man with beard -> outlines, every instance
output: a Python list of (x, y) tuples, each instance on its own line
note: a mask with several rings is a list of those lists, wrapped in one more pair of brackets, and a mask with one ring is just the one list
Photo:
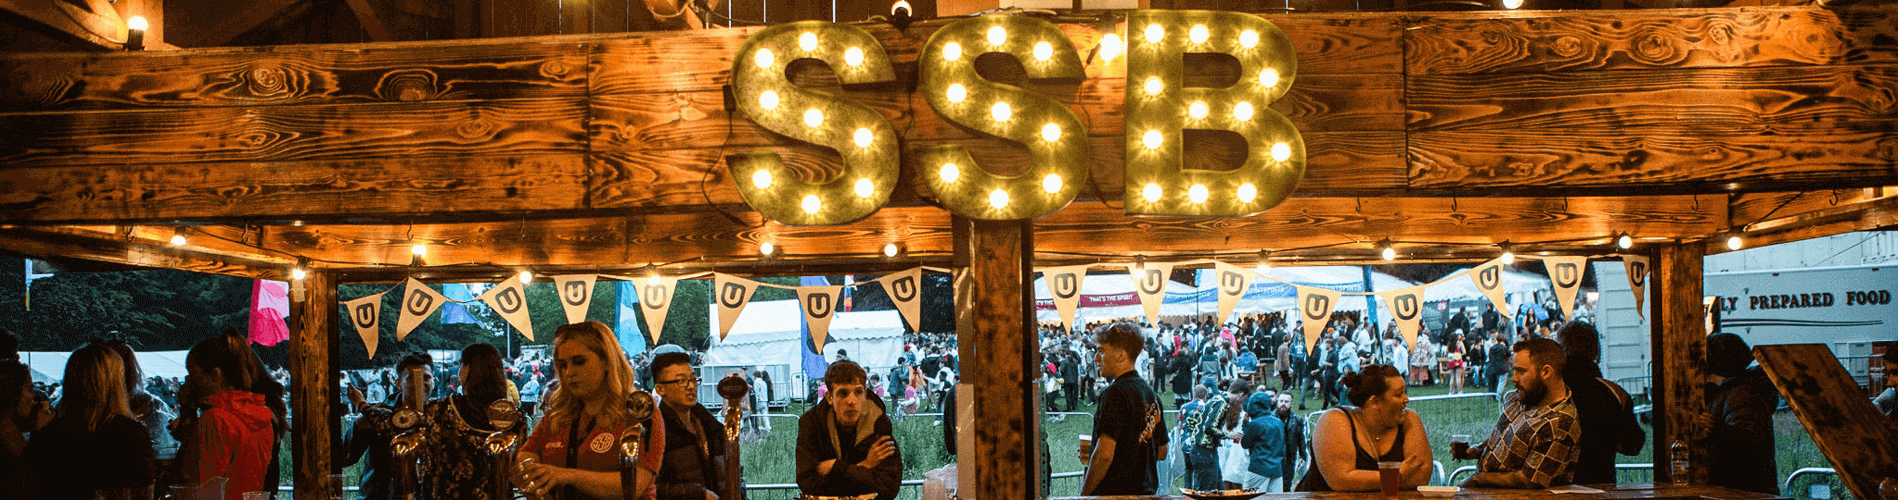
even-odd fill
[(1484, 487), (1544, 489), (1554, 485), (1570, 484), (1580, 455), (1581, 422), (1563, 379), (1566, 366), (1566, 356), (1560, 345), (1549, 339), (1533, 339), (1515, 344), (1513, 351), (1512, 379), (1518, 390), (1505, 399), (1505, 409), (1488, 439), (1480, 445), (1468, 448), (1452, 447), (1451, 456), (1460, 459), (1479, 459), (1479, 472), (1462, 483), (1463, 487)]
[(1290, 486), (1295, 483), (1294, 478), (1299, 462), (1309, 458), (1309, 449), (1304, 430), (1305, 419), (1294, 416), (1292, 411), (1293, 401), (1290, 392), (1283, 392), (1277, 395), (1274, 413), (1283, 421), (1284, 441), (1284, 455), (1282, 459), (1283, 470), (1280, 484), (1283, 491), (1290, 491)]

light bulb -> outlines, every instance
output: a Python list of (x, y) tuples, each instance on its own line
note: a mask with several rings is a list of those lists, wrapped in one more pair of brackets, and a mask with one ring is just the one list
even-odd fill
[(799, 38), (799, 44), (800, 48), (806, 51), (811, 51), (816, 49), (818, 44), (817, 36), (812, 32), (803, 32)]
[(649, 286), (656, 287), (662, 285), (662, 279), (655, 270), (648, 278), (648, 282)]
[(773, 176), (769, 170), (759, 170), (754, 172), (752, 179), (754, 186), (758, 189), (766, 189), (772, 186), (773, 182)]
[(1239, 37), (1239, 42), (1242, 47), (1247, 49), (1254, 48), (1257, 44), (1259, 39), (1258, 34), (1255, 30), (1243, 30)]
[(533, 276), (531, 272), (526, 270), (522, 270), (517, 276), (520, 282), (524, 284), (532, 283)]
[(1007, 33), (1006, 29), (1000, 26), (992, 26), (986, 33), (986, 38), (990, 45), (997, 46), (1003, 45), (1007, 39)]
[(1617, 246), (1622, 249), (1630, 249), (1633, 244), (1633, 238), (1628, 234), (1624, 233), (1618, 237), (1616, 241)]
[(1151, 76), (1146, 79), (1143, 85), (1143, 89), (1145, 93), (1151, 96), (1155, 96), (1161, 93), (1164, 89), (1164, 84), (1158, 76)]
[(129, 30), (133, 30), (144, 31), (149, 29), (149, 24), (146, 18), (142, 16), (133, 16), (128, 19), (127, 26)]
[(1504, 250), (1500, 258), (1501, 263), (1505, 265), (1511, 265), (1516, 261), (1516, 257), (1512, 250)]
[(759, 99), (760, 106), (766, 110), (775, 110), (778, 106), (780, 102), (778, 93), (771, 90), (766, 90), (761, 93)]
[(1041, 42), (1037, 42), (1033, 49), (1033, 56), (1040, 61), (1047, 61), (1051, 59), (1053, 54), (1052, 46), (1047, 42), (1043, 41)]
[(863, 62), (864, 54), (860, 47), (851, 47), (845, 50), (844, 57), (845, 63), (850, 66), (860, 66)]
[(1189, 116), (1196, 120), (1205, 118), (1208, 113), (1208, 107), (1204, 101), (1195, 101), (1189, 105)]
[(1396, 251), (1391, 247), (1386, 247), (1382, 249), (1381, 254), (1382, 259), (1386, 261), (1391, 261), (1395, 259), (1396, 255)]
[(1268, 262), (1261, 262), (1255, 267), (1255, 271), (1261, 274), (1265, 274), (1273, 266)]
[(1291, 152), (1288, 144), (1281, 142), (1279, 143), (1275, 143), (1271, 148), (1271, 154), (1274, 161), (1283, 162), (1289, 159)]
[(1503, 0), (1502, 4), (1504, 8), (1513, 10), (1521, 8), (1524, 4), (1524, 0)]
[(815, 214), (821, 210), (821, 201), (816, 195), (807, 195), (802, 199), (801, 208), (808, 214)]
[(775, 59), (774, 53), (769, 49), (761, 49), (755, 53), (754, 60), (755, 64), (760, 68), (769, 69), (773, 66)]
[(1233, 113), (1234, 119), (1240, 121), (1250, 121), (1254, 114), (1253, 106), (1248, 102), (1239, 102), (1234, 106)]
[(1123, 46), (1123, 42), (1117, 34), (1109, 33), (1102, 38), (1100, 45), (1100, 53), (1104, 60), (1110, 61), (1116, 58), (1121, 54)]
[(1279, 84), (1280, 76), (1278, 70), (1271, 68), (1266, 68), (1260, 72), (1260, 84), (1269, 88), (1275, 87)]
[(1208, 189), (1202, 184), (1195, 184), (1189, 188), (1189, 198), (1193, 203), (1198, 204), (1205, 203), (1209, 196)]
[(857, 128), (853, 135), (853, 140), (856, 145), (861, 148), (867, 148), (874, 142), (874, 134), (869, 128)]
[(991, 109), (991, 116), (996, 121), (1008, 121), (1012, 115), (1012, 108), (1007, 102), (996, 102)]
[(860, 178), (855, 182), (854, 189), (856, 195), (861, 198), (869, 198), (874, 192), (874, 184), (869, 178)]
[(1729, 250), (1739, 250), (1743, 248), (1743, 242), (1740, 236), (1736, 235), (1732, 235), (1726, 241), (1726, 245)]
[(998, 210), (1006, 208), (1010, 201), (1010, 196), (1005, 190), (999, 189), (994, 189), (989, 195), (988, 200), (991, 207)]
[(1209, 37), (1209, 32), (1205, 25), (1194, 25), (1189, 32), (1189, 37), (1192, 42), (1196, 44), (1202, 44), (1206, 42)]
[(955, 42), (949, 42), (944, 45), (943, 52), (944, 57), (949, 60), (955, 60), (959, 59), (962, 53), (962, 49), (959, 43)]
[(1162, 195), (1162, 188), (1156, 183), (1147, 183), (1142, 189), (1142, 195), (1145, 200), (1149, 202), (1158, 202)]
[(772, 255), (775, 251), (775, 247), (773, 243), (766, 241), (768, 242), (762, 242), (759, 247), (760, 253), (764, 255)]
[(306, 269), (300, 268), (293, 268), (291, 272), (291, 278), (294, 280), (302, 280), (306, 278), (307, 274)]
[(809, 108), (804, 114), (804, 122), (810, 127), (818, 127), (824, 122), (824, 116), (822, 112), (815, 108)]
[(183, 246), (187, 244), (187, 239), (183, 235), (179, 234), (174, 234), (169, 241), (170, 245), (175, 246)]
[(959, 167), (953, 163), (946, 163), (939, 169), (939, 176), (944, 183), (954, 183), (959, 177)]
[(961, 103), (967, 98), (966, 89), (961, 83), (953, 83), (946, 89), (946, 98), (952, 103)]
[(1142, 141), (1144, 146), (1149, 149), (1158, 149), (1163, 143), (1163, 137), (1160, 131), (1156, 130), (1149, 130), (1144, 133)]
[(1256, 198), (1257, 194), (1257, 190), (1254, 184), (1250, 183), (1245, 183), (1237, 188), (1236, 194), (1238, 199), (1243, 203), (1252, 203)]
[(1063, 186), (1063, 181), (1060, 175), (1056, 174), (1050, 174), (1043, 178), (1042, 186), (1045, 192), (1051, 194), (1058, 193)]
[(1159, 43), (1164, 39), (1165, 33), (1164, 28), (1157, 24), (1151, 24), (1145, 28), (1145, 36), (1148, 43)]
[(883, 254), (887, 257), (894, 257), (899, 253), (899, 248), (896, 244), (892, 243), (887, 243), (883, 248)]
[(411, 249), (412, 255), (419, 257), (425, 257), (427, 253), (427, 245), (418, 243), (413, 245)]
[(1053, 123), (1049, 123), (1044, 125), (1041, 130), (1041, 136), (1045, 141), (1052, 142), (1059, 140), (1062, 134), (1061, 127), (1057, 124)]

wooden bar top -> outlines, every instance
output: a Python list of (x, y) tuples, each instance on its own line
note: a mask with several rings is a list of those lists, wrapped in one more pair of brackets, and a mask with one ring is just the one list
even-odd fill
[[(1756, 500), (1780, 498), (1772, 495), (1742, 491), (1708, 485), (1673, 486), (1664, 484), (1626, 483), (1614, 485), (1583, 485), (1605, 491), (1600, 494), (1571, 493), (1555, 494), (1545, 489), (1531, 490), (1509, 489), (1482, 489), (1464, 488), (1452, 497), (1440, 497), (1454, 500), (1627, 500), (1652, 499), (1717, 500)], [(1374, 500), (1383, 498), (1380, 492), (1314, 492), (1272, 493), (1255, 497), (1261, 500), (1290, 499), (1327, 499)], [(1192, 500), (1184, 495), (1162, 495), (1158, 496), (1128, 496), (1064, 497), (1069, 499), (1110, 500), (1160, 499), (1179, 500)], [(1395, 498), (1401, 500), (1420, 500), (1439, 497), (1425, 497), (1415, 490), (1402, 492)]]

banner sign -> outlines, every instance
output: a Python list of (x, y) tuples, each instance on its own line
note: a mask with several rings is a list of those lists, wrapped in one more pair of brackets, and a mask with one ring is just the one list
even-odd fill
[(1256, 276), (1253, 271), (1234, 265), (1221, 262), (1215, 262), (1215, 276), (1217, 281), (1218, 313), (1218, 323), (1223, 324), (1228, 322), (1232, 313), (1239, 302), (1247, 292)]
[(1574, 319), (1575, 301), (1583, 280), (1588, 258), (1584, 256), (1563, 256), (1561, 257), (1544, 257), (1543, 262), (1553, 284), (1564, 320), (1570, 320)]
[(427, 285), (411, 277), (407, 280), (402, 299), (396, 335), (397, 342), (405, 341), (406, 336), (437, 310), (447, 299), (443, 295)]
[(1421, 322), (1422, 306), (1426, 286), (1414, 286), (1378, 293), (1379, 297), (1383, 300), (1398, 325), (1401, 334), (1406, 346), (1414, 346)]
[(1633, 255), (1623, 255), (1622, 257), (1635, 301), (1635, 309), (1644, 320), (1646, 310), (1643, 304), (1646, 297), (1645, 289), (1649, 271), (1649, 258), (1645, 256)]
[(597, 275), (589, 274), (585, 275), (565, 275), (553, 277), (557, 293), (567, 318), (568, 324), (572, 324), (584, 322), (589, 308)]
[(658, 344), (673, 297), (673, 292), (677, 279), (672, 277), (655, 276), (636, 280), (635, 285), (639, 291), (639, 302), (647, 327), (647, 335), (654, 345)]
[(1135, 286), (1135, 290), (1145, 310), (1149, 325), (1159, 325), (1159, 314), (1174, 263), (1147, 263), (1143, 265), (1139, 264), (1131, 264), (1127, 266)]
[(1511, 312), (1507, 305), (1504, 288), (1503, 269), (1500, 259), (1493, 259), (1473, 268), (1468, 271), (1468, 275), (1478, 289), (1490, 299), (1496, 311), (1506, 316), (1511, 316)]
[(1303, 323), (1305, 344), (1307, 352), (1312, 352), (1316, 342), (1328, 324), (1331, 313), (1342, 296), (1342, 292), (1316, 287), (1296, 286), (1301, 319)]
[(1078, 265), (1043, 269), (1044, 280), (1066, 331), (1073, 331), (1074, 322), (1081, 295), (1082, 283), (1090, 266), (1086, 265)]
[(839, 286), (803, 286), (796, 289), (801, 309), (805, 315), (806, 323), (811, 333), (813, 344), (819, 346), (826, 345), (829, 326), (838, 308), (838, 298), (843, 287)]
[(911, 329), (920, 332), (921, 328), (920, 323), (921, 268), (915, 268), (891, 274), (874, 280), (881, 285)]
[(718, 339), (722, 342), (727, 336), (758, 286), (758, 282), (720, 273), (714, 273), (713, 298), (718, 307), (719, 328)]
[(505, 279), (487, 291), (479, 298), (528, 339), (534, 340), (533, 326), (525, 296), (525, 285), (516, 279)]
[(347, 321), (355, 327), (367, 350), (369, 358), (373, 358), (377, 349), (379, 341), (379, 322), (382, 300), (386, 292), (350, 300), (343, 303)]

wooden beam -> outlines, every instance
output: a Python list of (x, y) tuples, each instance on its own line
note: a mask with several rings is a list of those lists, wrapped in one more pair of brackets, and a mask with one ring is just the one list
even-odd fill
[(253, 278), (283, 279), (288, 271), (286, 267), (268, 262), (197, 253), (184, 250), (114, 239), (90, 238), (16, 227), (0, 229), (0, 249), (24, 254), (79, 259), (141, 267), (170, 269)]
[[(310, 0), (222, 0), (206, 1), (200, 0), (191, 2), (173, 1), (171, 7), (180, 11), (172, 17), (174, 21), (186, 23), (178, 27), (174, 43), (184, 47), (210, 47), (225, 46), (238, 37), (277, 19), (294, 8), (307, 8)], [(159, 26), (155, 19), (152, 26)]]
[[(1660, 247), (1654, 260), (1651, 293), (1655, 320), (1652, 324), (1652, 391), (1655, 413), (1652, 448), (1655, 456), (1655, 483), (1671, 482), (1669, 449), (1676, 439), (1685, 439), (1689, 449), (1697, 453), (1708, 449), (1694, 430), (1697, 419), (1705, 408), (1704, 392), (1706, 357), (1705, 338), (1708, 334), (1702, 305), (1703, 283), (1703, 254), (1700, 246), (1692, 244), (1675, 244)], [(1707, 484), (1705, 456), (1691, 456), (1700, 465), (1692, 468), (1694, 475), (1689, 481), (1694, 484)]]
[(339, 403), (337, 392), (340, 374), (333, 361), (338, 331), (338, 303), (336, 283), (328, 272), (312, 271), (305, 279), (291, 282), (291, 336), (287, 368), (292, 373), (291, 399), (292, 413), (307, 417), (294, 419), (291, 431), (295, 490), (294, 497), (300, 500), (325, 499), (324, 480), (327, 475), (340, 471), (335, 467), (333, 452), (338, 441)]
[(0, 0), (0, 9), (36, 23), (50, 30), (107, 50), (120, 50), (126, 41), (126, 25), (108, 0)]
[(959, 219), (956, 243), (958, 259), (966, 255), (968, 266), (958, 268), (954, 279), (959, 357), (964, 365), (962, 385), (973, 388), (972, 414), (978, 415), (972, 432), (959, 433), (959, 439), (974, 439), (976, 463), (975, 484), (963, 485), (980, 498), (1037, 498), (1038, 483), (1030, 480), (1040, 469), (1040, 446), (1039, 389), (1032, 381), (1039, 374), (1032, 368), (1039, 363), (1039, 346), (1033, 333), (1036, 329), (1033, 302), (1033, 235), (1029, 222), (1021, 221), (1002, 222)]
[[(1744, 233), (1745, 249), (1861, 231), (1879, 230), (1898, 226), (1898, 197), (1883, 196), (1776, 218), (1749, 225)], [(1703, 251), (1709, 255), (1730, 252), (1723, 237), (1715, 237), (1702, 242)]]
[(367, 0), (345, 0), (358, 21), (365, 34), (373, 41), (382, 42), (393, 41), (390, 32), (385, 23)]
[(1880, 495), (1880, 483), (1898, 476), (1898, 463), (1892, 460), (1889, 450), (1898, 449), (1898, 428), (1864, 397), (1838, 397), (1862, 393), (1857, 381), (1825, 343), (1792, 345), (1761, 345), (1753, 348), (1753, 354), (1810, 435), (1814, 443), (1824, 454), (1855, 497), (1870, 498)]

